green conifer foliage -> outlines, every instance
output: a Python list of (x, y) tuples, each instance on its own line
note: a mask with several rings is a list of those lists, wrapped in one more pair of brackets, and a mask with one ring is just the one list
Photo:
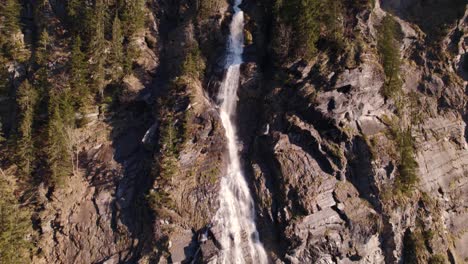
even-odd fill
[(94, 13), (90, 1), (84, 0), (70, 0), (67, 4), (67, 20), (71, 30), (74, 36), (80, 36), (84, 43), (86, 47), (91, 38), (93, 31), (93, 21)]
[(401, 63), (399, 46), (398, 41), (401, 30), (397, 23), (391, 15), (387, 15), (383, 20), (379, 31), (378, 42), (378, 48), (380, 55), (386, 78), (386, 80), (382, 90), (383, 95), (388, 98), (394, 98), (400, 94), (402, 82), (399, 76), (400, 67)]
[(96, 0), (95, 6), (94, 25), (94, 31), (92, 39), (90, 48), (92, 52), (92, 57), (93, 61), (92, 70), (93, 74), (92, 75), (95, 90), (99, 93), (101, 98), (103, 98), (104, 89), (105, 83), (105, 68), (106, 56), (105, 52), (106, 50), (105, 27), (105, 22), (106, 12), (105, 5), (103, 0)]
[(40, 35), (40, 37), (36, 47), (36, 51), (35, 55), (36, 63), (40, 66), (46, 66), (47, 60), (49, 56), (50, 51), (49, 46), (51, 40), (49, 35), (47, 31), (43, 30)]
[(17, 32), (20, 30), (20, 23), (19, 19), (20, 15), (21, 7), (20, 3), (16, 0), (5, 0), (0, 3), (0, 15), (4, 18), (1, 29), (3, 34), (4, 33), (8, 36)]
[(305, 54), (305, 57), (310, 57), (316, 53), (316, 44), (320, 36), (320, 23), (319, 19), (321, 14), (321, 1), (317, 0), (291, 0), (289, 1), (283, 1), (280, 10), (280, 15), (286, 22), (292, 26), (295, 34), (295, 41), (296, 45), (294, 48), (295, 52), (301, 54)]
[(122, 12), (122, 22), (125, 26), (125, 37), (128, 39), (132, 37), (135, 33), (143, 29), (146, 19), (144, 8), (146, 0), (122, 0), (120, 4)]
[(123, 43), (124, 39), (121, 22), (118, 16), (115, 16), (112, 26), (112, 42), (111, 59), (113, 79), (115, 80), (119, 79), (122, 75), (123, 68), (122, 67), (124, 60), (124, 54)]
[(50, 89), (49, 94), (48, 115), (47, 134), (47, 148), (46, 148), (48, 167), (50, 173), (51, 181), (58, 186), (63, 185), (66, 179), (72, 172), (72, 162), (71, 158), (72, 156), (71, 149), (72, 151), (71, 140), (68, 133), (69, 123), (71, 119), (70, 114), (70, 107), (66, 99), (66, 95), (56, 89)]
[(0, 144), (4, 143), (6, 140), (4, 136), (3, 127), (3, 125), (1, 121), (0, 122)]
[(20, 174), (23, 177), (29, 177), (31, 174), (34, 160), (33, 127), (35, 107), (37, 102), (37, 93), (27, 79), (18, 87), (17, 98), (17, 104), (19, 115), (19, 122), (17, 130), (16, 151), (15, 149), (17, 163)]
[(3, 57), (1, 51), (0, 54), (0, 96), (3, 96), (7, 94), (9, 89), (9, 85), (8, 74), (6, 66), (5, 66), (7, 62), (6, 58)]
[(20, 205), (17, 199), (14, 195), (14, 190), (6, 179), (6, 176), (2, 170), (0, 173), (0, 263), (25, 264), (31, 263), (30, 255), (33, 245), (29, 237), (32, 232), (31, 213), (29, 209)]
[(74, 96), (74, 101), (76, 108), (83, 112), (84, 112), (86, 107), (89, 103), (90, 99), (90, 92), (88, 88), (86, 79), (87, 75), (87, 67), (86, 56), (81, 49), (82, 43), (80, 36), (77, 36), (74, 40), (72, 47), (71, 59), (70, 80), (71, 89)]
[(206, 67), (204, 62), (201, 56), (201, 53), (199, 48), (198, 45), (193, 45), (188, 51), (184, 61), (182, 65), (181, 74), (190, 77), (197, 79), (201, 78), (203, 75)]
[(21, 6), (18, 0), (5, 0), (0, 2), (0, 16), (1, 20), (0, 29), (0, 53), (3, 53), (6, 57), (14, 59), (19, 59), (19, 53), (21, 48), (17, 42), (18, 40), (14, 39), (14, 34), (20, 32), (20, 16)]

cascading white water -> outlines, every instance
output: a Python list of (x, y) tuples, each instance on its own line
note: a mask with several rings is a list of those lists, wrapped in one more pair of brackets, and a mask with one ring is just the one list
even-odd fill
[(243, 12), (239, 7), (242, 0), (235, 0), (234, 7), (234, 13), (230, 27), (230, 33), (227, 58), (225, 66), (227, 70), (226, 75), (221, 86), (218, 97), (222, 102), (220, 108), (220, 114), (228, 142), (229, 162), (226, 175), (221, 179), (220, 198), (220, 207), (214, 219), (214, 223), (219, 231), (218, 238), (223, 248), (221, 256), (217, 263), (233, 263), (237, 264), (248, 263), (256, 263), (261, 264), (268, 263), (268, 259), (262, 244), (259, 240), (259, 236), (255, 224), (255, 214), (254, 203), (246, 181), (242, 172), (240, 162), (236, 137), (236, 128), (233, 122), (235, 115), (238, 97), (237, 92), (239, 84), (240, 70), (240, 66), (243, 62), (242, 57), (244, 41), (244, 16)]

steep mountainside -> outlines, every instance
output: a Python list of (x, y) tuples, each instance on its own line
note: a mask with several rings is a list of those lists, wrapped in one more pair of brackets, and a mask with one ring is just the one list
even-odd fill
[[(465, 0), (244, 0), (236, 10), (234, 1), (214, 0), (1, 0), (0, 9), (0, 263), (221, 263), (230, 238), (244, 252), (255, 243), (256, 252), (260, 248), (253, 227), (228, 234), (217, 215), (222, 182), (232, 163), (220, 109), (226, 100), (217, 95), (226, 79), (229, 55), (230, 39), (243, 39), (244, 43), (237, 98), (230, 98), (238, 107), (230, 116), (236, 131), (241, 168), (254, 202), (256, 230), (271, 263), (468, 263), (468, 141), (467, 125), (468, 54), (468, 6)], [(244, 35), (230, 38), (233, 15), (243, 11)], [(249, 256), (244, 256), (245, 263), (254, 263)]]

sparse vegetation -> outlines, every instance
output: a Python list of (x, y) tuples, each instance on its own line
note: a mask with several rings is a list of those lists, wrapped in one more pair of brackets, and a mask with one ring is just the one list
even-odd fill
[(0, 120), (0, 145), (6, 141), (5, 136), (4, 138), (3, 126)]
[(424, 240), (421, 233), (420, 234), (419, 228), (413, 231), (407, 230), (404, 235), (403, 242), (403, 263), (408, 264), (414, 264), (425, 263), (421, 261), (425, 260), (425, 249)]
[(198, 180), (199, 184), (215, 184), (217, 181), (220, 171), (218, 167), (213, 167), (209, 169), (209, 170), (201, 172), (199, 177)]
[[(189, 123), (192, 117), (192, 112), (184, 106), (190, 103), (190, 98), (188, 88), (191, 82), (200, 80), (204, 76), (205, 64), (197, 44), (192, 44), (186, 52), (186, 55), (180, 66), (179, 76), (173, 79), (170, 84), (167, 93), (159, 99), (158, 103), (161, 107), (158, 114), (160, 118), (159, 137), (159, 153), (155, 158), (153, 175), (156, 177), (157, 186), (148, 197), (156, 213), (161, 213), (161, 208), (171, 208), (173, 203), (165, 189), (174, 184), (173, 180), (174, 176), (181, 173), (178, 162), (179, 155), (183, 146), (190, 137), (191, 139)], [(215, 171), (208, 171), (201, 174), (199, 180), (205, 182), (205, 181), (212, 182)], [(190, 172), (188, 177), (193, 177)]]
[(197, 45), (193, 44), (191, 48), (188, 51), (184, 61), (182, 65), (181, 74), (181, 76), (187, 76), (196, 79), (198, 79), (202, 77), (204, 73), (205, 69), (205, 63), (202, 58), (200, 50)]
[(378, 49), (385, 74), (385, 82), (382, 88), (382, 93), (384, 97), (393, 99), (396, 101), (402, 92), (402, 81), (399, 74), (401, 62), (400, 56), (399, 41), (401, 37), (401, 30), (399, 25), (391, 15), (386, 15), (383, 19), (379, 29), (378, 42)]
[(198, 14), (198, 16), (202, 19), (206, 19), (215, 14), (220, 6), (220, 4), (219, 0), (198, 0), (197, 2), (198, 6), (197, 10)]
[(400, 193), (404, 195), (411, 195), (411, 194), (419, 180), (417, 174), (418, 164), (415, 159), (415, 150), (414, 141), (412, 136), (410, 127), (406, 128), (400, 127), (396, 120), (392, 120), (386, 125), (389, 125), (389, 130), (388, 137), (394, 141), (398, 154), (398, 175), (395, 184), (395, 190)]
[[(412, 127), (400, 122), (406, 113), (404, 109), (408, 108), (412, 114), (411, 107), (418, 101), (415, 101), (415, 95), (408, 96), (404, 94), (402, 87), (403, 83), (400, 77), (400, 68), (401, 62), (399, 44), (402, 35), (400, 26), (390, 13), (383, 18), (379, 29), (378, 42), (378, 50), (385, 75), (385, 82), (380, 93), (387, 99), (393, 99), (396, 107), (396, 113), (397, 117), (393, 120), (388, 120), (390, 138), (394, 141), (398, 154), (398, 176), (395, 182), (395, 190), (405, 195), (410, 195), (418, 181), (417, 171), (418, 167), (415, 157), (415, 151), (414, 140), (411, 133)], [(410, 117), (413, 122), (419, 117), (415, 115), (414, 117)]]
[(446, 257), (444, 255), (440, 254), (436, 254), (432, 256), (431, 256), (429, 260), (429, 264), (446, 264), (447, 262)]
[[(456, 21), (462, 17), (465, 11), (466, 4), (466, 0), (452, 0), (448, 1), (442, 0), (434, 0), (430, 1), (416, 1), (411, 3), (405, 11), (405, 18), (411, 22), (417, 24), (427, 35), (427, 44), (431, 45), (438, 44), (441, 39), (447, 35), (449, 29)], [(432, 16), (431, 19), (427, 19), (428, 14), (432, 14), (437, 9), (437, 16)]]
[(418, 181), (417, 172), (418, 165), (415, 159), (414, 146), (413, 139), (411, 133), (411, 129), (407, 129), (402, 131), (399, 131), (396, 137), (400, 158), (398, 168), (399, 175), (396, 185), (399, 190), (408, 195), (413, 189), (415, 185)]

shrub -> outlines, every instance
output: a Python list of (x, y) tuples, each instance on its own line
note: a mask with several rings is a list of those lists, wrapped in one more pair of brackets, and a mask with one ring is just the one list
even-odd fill
[(219, 0), (199, 0), (198, 3), (198, 10), (197, 8), (198, 16), (202, 19), (206, 19), (215, 14), (220, 6), (220, 4)]
[(399, 40), (401, 37), (401, 29), (399, 25), (391, 15), (384, 16), (384, 18), (379, 29), (378, 42), (378, 50), (384, 70), (385, 76), (385, 82), (381, 92), (384, 97), (395, 99), (401, 94), (401, 90), (402, 82), (399, 75), (399, 70), (401, 63), (399, 45)]
[(445, 256), (441, 254), (436, 254), (432, 256), (431, 256), (429, 260), (429, 264), (443, 264), (447, 263)]
[(399, 152), (399, 164), (398, 168), (399, 176), (397, 179), (397, 188), (407, 195), (410, 192), (418, 181), (417, 172), (418, 164), (414, 157), (414, 145), (413, 140), (410, 129), (405, 129), (407, 130), (400, 131), (397, 138), (397, 144)]
[(188, 51), (184, 61), (182, 65), (181, 74), (182, 76), (186, 76), (191, 77), (197, 79), (201, 78), (203, 76), (205, 68), (205, 64), (201, 56), (201, 54), (200, 50), (197, 45), (192, 45), (192, 46)]
[(424, 241), (420, 232), (417, 230), (413, 231), (407, 230), (404, 235), (403, 240), (403, 263), (408, 264), (414, 264), (423, 263), (419, 261), (423, 258), (425, 248)]
[(396, 120), (391, 120), (389, 124), (390, 125), (389, 134), (390, 138), (395, 142), (398, 153), (398, 173), (395, 184), (396, 190), (400, 192), (405, 195), (409, 195), (419, 180), (417, 174), (418, 163), (415, 159), (415, 151), (414, 140), (411, 133), (411, 128), (407, 128), (405, 129), (400, 127)]

